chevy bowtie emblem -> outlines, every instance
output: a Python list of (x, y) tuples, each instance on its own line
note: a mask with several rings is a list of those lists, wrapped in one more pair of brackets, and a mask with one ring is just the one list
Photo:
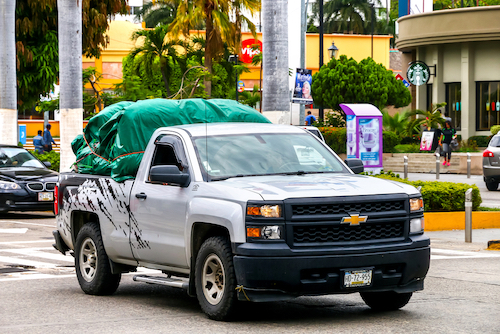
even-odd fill
[(349, 224), (352, 226), (357, 226), (361, 223), (366, 222), (368, 217), (366, 216), (359, 216), (359, 214), (351, 214), (350, 217), (343, 217), (341, 221), (342, 224)]

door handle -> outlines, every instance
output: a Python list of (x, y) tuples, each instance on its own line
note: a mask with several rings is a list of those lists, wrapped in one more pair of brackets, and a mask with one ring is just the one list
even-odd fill
[(143, 192), (135, 194), (135, 197), (139, 199), (146, 199), (147, 197), (147, 195)]

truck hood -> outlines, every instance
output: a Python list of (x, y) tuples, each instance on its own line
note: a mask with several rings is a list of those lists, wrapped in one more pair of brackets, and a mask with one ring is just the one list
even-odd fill
[(243, 189), (260, 194), (264, 200), (282, 200), (290, 198), (317, 197), (348, 196), (371, 195), (404, 193), (410, 195), (419, 193), (415, 187), (402, 183), (368, 176), (344, 174), (307, 174), (305, 175), (280, 175), (234, 178), (223, 181), (217, 181), (228, 187)]

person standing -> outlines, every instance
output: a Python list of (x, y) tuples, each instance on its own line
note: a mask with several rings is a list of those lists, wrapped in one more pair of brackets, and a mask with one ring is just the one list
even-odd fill
[(57, 146), (50, 132), (51, 126), (52, 125), (48, 124), (46, 125), (46, 129), (43, 135), (44, 149), (45, 152), (49, 152), (52, 151), (52, 144), (56, 145)]
[(315, 121), (316, 123), (316, 117), (313, 115), (312, 115), (311, 111), (309, 111), (307, 113), (308, 115), (305, 119), (305, 125), (312, 125)]
[(33, 137), (33, 144), (35, 148), (35, 152), (39, 154), (43, 154), (44, 150), (44, 143), (42, 135), (42, 130), (38, 130), (38, 132), (37, 136)]
[(445, 123), (445, 127), (441, 131), (442, 133), (440, 137), (439, 144), (443, 144), (444, 159), (443, 166), (450, 166), (451, 154), (451, 147), (450, 142), (451, 144), (452, 139), (456, 139), (457, 135), (455, 134), (455, 130), (451, 127), (451, 123), (450, 121), (446, 121)]

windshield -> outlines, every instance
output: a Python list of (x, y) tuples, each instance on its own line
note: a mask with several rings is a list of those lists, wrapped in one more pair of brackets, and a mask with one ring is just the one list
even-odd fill
[(211, 180), (217, 180), (240, 176), (253, 176), (279, 174), (327, 173), (336, 172), (348, 173), (348, 171), (332, 153), (316, 139), (308, 134), (297, 134), (252, 134), (197, 137), (194, 141), (202, 168)]
[(11, 167), (26, 167), (45, 168), (45, 166), (30, 153), (24, 149), (12, 147), (2, 147), (0, 150), (0, 168)]

